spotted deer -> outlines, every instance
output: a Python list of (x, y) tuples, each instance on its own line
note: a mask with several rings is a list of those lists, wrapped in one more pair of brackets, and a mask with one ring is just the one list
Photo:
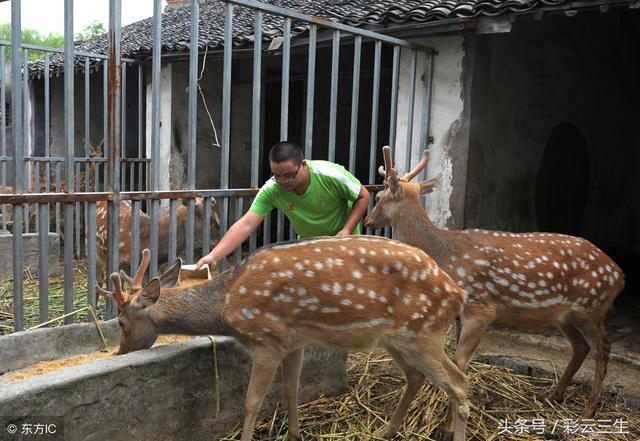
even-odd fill
[(488, 325), (495, 321), (518, 327), (533, 328), (557, 326), (570, 342), (573, 350), (571, 359), (550, 397), (556, 401), (562, 401), (566, 388), (591, 348), (596, 352), (596, 368), (590, 397), (583, 412), (584, 418), (591, 418), (595, 413), (609, 357), (609, 345), (603, 323), (606, 313), (624, 285), (624, 275), (614, 261), (586, 239), (553, 233), (530, 233), (522, 234), (474, 229), (470, 230), (445, 230), (434, 225), (420, 204), (420, 195), (431, 192), (437, 183), (438, 177), (418, 183), (408, 182), (427, 166), (428, 152), (414, 169), (400, 180), (392, 166), (390, 147), (384, 146), (385, 167), (378, 170), (385, 176), (385, 189), (377, 194), (375, 207), (365, 220), (365, 225), (371, 228), (393, 227), (395, 238), (428, 252), (469, 296), (462, 315), (455, 360), (459, 368), (465, 369)]
[(369, 348), (379, 345), (386, 349), (405, 373), (407, 381), (406, 389), (384, 433), (385, 438), (392, 438), (398, 430), (409, 405), (427, 377), (448, 393), (452, 418), (446, 431), (453, 431), (454, 441), (463, 441), (469, 411), (467, 378), (447, 356), (444, 350), (445, 335), (453, 320), (461, 311), (466, 293), (423, 251), (390, 239), (366, 236), (323, 237), (272, 245), (258, 250), (236, 267), (203, 284), (184, 288), (162, 289), (159, 279), (152, 279), (142, 290), (132, 294), (123, 292), (119, 275), (113, 272), (114, 292), (98, 291), (117, 300), (122, 331), (119, 354), (150, 348), (159, 334), (173, 333), (193, 335), (227, 335), (235, 337), (253, 352), (253, 367), (245, 401), (245, 413), (241, 441), (250, 441), (257, 415), (278, 366), (282, 363), (284, 392), (287, 400), (290, 439), (301, 440), (297, 411), (297, 389), (304, 347), (312, 345), (334, 346), (349, 350)]
[[(96, 205), (96, 244), (98, 273), (100, 281), (106, 281), (106, 272), (108, 233), (107, 201), (98, 201)], [(131, 259), (131, 243), (132, 235), (131, 228), (132, 206), (129, 201), (121, 201), (119, 209), (119, 247), (120, 267), (129, 268)], [(158, 258), (160, 262), (168, 260), (168, 251), (170, 216), (169, 212), (162, 212), (159, 218), (158, 249)], [(187, 207), (182, 205), (177, 208), (176, 216), (177, 220), (177, 238), (176, 251), (178, 255), (184, 252), (186, 244), (186, 233)], [(151, 217), (140, 210), (139, 215), (140, 226), (139, 233), (139, 248), (148, 248), (150, 244), (151, 230)], [(203, 228), (205, 217), (205, 204), (203, 198), (196, 198), (195, 207), (195, 227), (196, 237)], [(210, 198), (211, 241), (215, 241), (220, 223), (216, 210), (217, 204), (215, 198)]]

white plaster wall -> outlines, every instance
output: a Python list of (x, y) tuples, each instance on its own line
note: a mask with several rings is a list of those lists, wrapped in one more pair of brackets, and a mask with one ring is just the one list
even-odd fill
[[(170, 178), (171, 136), (171, 105), (172, 95), (171, 91), (172, 81), (172, 65), (170, 64), (161, 68), (160, 103), (160, 131), (158, 139), (160, 146), (160, 177), (157, 190), (162, 191), (170, 190)], [(146, 96), (146, 157), (151, 158), (152, 142), (151, 144), (152, 116), (152, 101), (153, 85), (151, 82), (147, 85)]]
[[(464, 52), (462, 36), (417, 39), (413, 42), (434, 48), (438, 53), (435, 57), (433, 75), (433, 86), (429, 135), (435, 139), (434, 143), (429, 145), (430, 159), (426, 175), (430, 178), (440, 173), (441, 183), (427, 198), (427, 211), (433, 222), (440, 226), (444, 227), (452, 216), (451, 207), (451, 197), (453, 190), (453, 162), (451, 152), (454, 135), (460, 125), (464, 105), (463, 96), (462, 72)], [(395, 162), (399, 170), (405, 171), (405, 161), (407, 149), (409, 94), (411, 90), (410, 77), (410, 50), (401, 50), (398, 104), (398, 111), (395, 156)], [(420, 129), (423, 116), (423, 102), (425, 82), (425, 57), (419, 54), (416, 73), (416, 94), (414, 104), (411, 156), (411, 167), (418, 162), (424, 149), (420, 144)]]

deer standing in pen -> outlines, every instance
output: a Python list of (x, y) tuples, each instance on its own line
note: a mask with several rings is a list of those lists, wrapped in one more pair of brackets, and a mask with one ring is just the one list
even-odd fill
[(415, 169), (400, 179), (392, 166), (390, 147), (384, 146), (385, 167), (378, 169), (385, 178), (385, 189), (378, 194), (376, 206), (364, 221), (369, 228), (393, 227), (395, 238), (426, 251), (469, 295), (462, 316), (455, 359), (459, 369), (465, 369), (488, 325), (495, 321), (518, 327), (535, 328), (557, 326), (570, 342), (573, 350), (571, 359), (550, 398), (561, 402), (567, 387), (591, 348), (595, 350), (596, 368), (590, 397), (583, 412), (584, 418), (591, 418), (595, 413), (607, 366), (610, 348), (603, 323), (606, 313), (624, 286), (624, 275), (614, 261), (586, 239), (553, 233), (537, 233), (519, 234), (475, 229), (458, 231), (441, 229), (433, 224), (420, 204), (420, 195), (431, 192), (438, 181), (437, 177), (418, 183), (409, 182), (427, 165), (428, 151)]
[[(108, 223), (107, 201), (97, 201), (96, 206), (96, 243), (98, 274), (100, 281), (106, 281), (106, 270), (108, 235), (107, 227)], [(121, 201), (119, 209), (119, 248), (120, 266), (129, 268), (131, 260), (131, 249), (132, 233), (131, 228), (132, 206), (129, 201)], [(170, 217), (169, 212), (164, 212), (159, 215), (158, 252), (159, 262), (168, 259), (168, 252)], [(176, 217), (177, 222), (176, 253), (179, 254), (185, 251), (186, 240), (187, 206), (181, 205), (177, 210)], [(149, 247), (151, 234), (151, 217), (144, 212), (139, 211), (140, 226), (139, 231), (139, 242), (140, 248)], [(203, 198), (196, 198), (195, 207), (195, 233), (202, 231), (205, 219), (205, 204)], [(210, 201), (211, 241), (215, 240), (220, 222), (216, 211), (217, 203), (215, 199), (211, 197)]]
[(113, 272), (114, 293), (97, 288), (99, 293), (115, 299), (119, 306), (119, 322), (122, 330), (119, 354), (150, 348), (159, 334), (218, 335), (234, 336), (253, 352), (253, 366), (246, 397), (242, 441), (251, 440), (257, 415), (278, 366), (282, 363), (284, 392), (287, 400), (290, 439), (301, 440), (297, 411), (297, 390), (303, 355), (303, 348), (310, 345), (335, 346), (348, 350), (370, 348), (379, 345), (385, 348), (406, 374), (406, 389), (384, 433), (385, 438), (392, 438), (398, 430), (408, 407), (427, 377), (448, 393), (452, 417), (446, 430), (453, 433), (454, 441), (463, 441), (469, 411), (467, 378), (445, 354), (444, 345), (446, 333), (455, 317), (461, 312), (466, 294), (425, 252), (400, 242), (380, 237), (352, 236), (348, 237), (322, 237), (268, 246), (252, 254), (239, 267), (224, 272), (215, 279), (196, 286), (161, 290), (161, 281), (153, 278), (143, 289), (131, 294), (123, 292), (120, 277)]

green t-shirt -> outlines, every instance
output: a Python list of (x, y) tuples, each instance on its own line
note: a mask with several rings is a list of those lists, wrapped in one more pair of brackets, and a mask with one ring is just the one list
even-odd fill
[[(274, 207), (279, 209), (285, 214), (292, 224), (300, 239), (313, 236), (334, 235), (343, 228), (350, 212), (353, 203), (358, 197), (361, 185), (359, 181), (342, 166), (326, 161), (306, 160), (310, 176), (310, 183), (304, 195), (298, 195), (293, 191), (287, 191), (277, 184), (273, 177), (263, 185), (250, 208), (251, 211), (263, 217), (267, 216)], [(359, 225), (354, 229), (353, 234), (361, 234)]]

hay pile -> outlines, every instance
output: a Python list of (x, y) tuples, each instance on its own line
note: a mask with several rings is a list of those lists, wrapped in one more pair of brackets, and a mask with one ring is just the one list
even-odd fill
[[(616, 397), (603, 393), (595, 420), (581, 419), (580, 414), (591, 388), (587, 385), (571, 385), (567, 391), (565, 404), (549, 403), (544, 397), (552, 390), (555, 380), (517, 375), (504, 368), (478, 363), (471, 363), (468, 372), (471, 382), (471, 414), (467, 427), (468, 440), (488, 441), (493, 440), (559, 440), (636, 441), (640, 439), (640, 417), (637, 411), (630, 410), (622, 403), (617, 403)], [(349, 356), (348, 373), (351, 391), (344, 395), (328, 399), (322, 398), (300, 407), (301, 428), (304, 440), (378, 440), (381, 432), (399, 400), (404, 380), (403, 374), (387, 354), (356, 353)], [(446, 395), (426, 384), (410, 408), (396, 440), (433, 440), (439, 437), (438, 426), (446, 416)], [(268, 420), (259, 421), (254, 440), (288, 441), (286, 412), (281, 408)], [(237, 440), (240, 436), (240, 428), (221, 440)], [(614, 433), (597, 433), (606, 430), (606, 424), (610, 425), (608, 430)]]

